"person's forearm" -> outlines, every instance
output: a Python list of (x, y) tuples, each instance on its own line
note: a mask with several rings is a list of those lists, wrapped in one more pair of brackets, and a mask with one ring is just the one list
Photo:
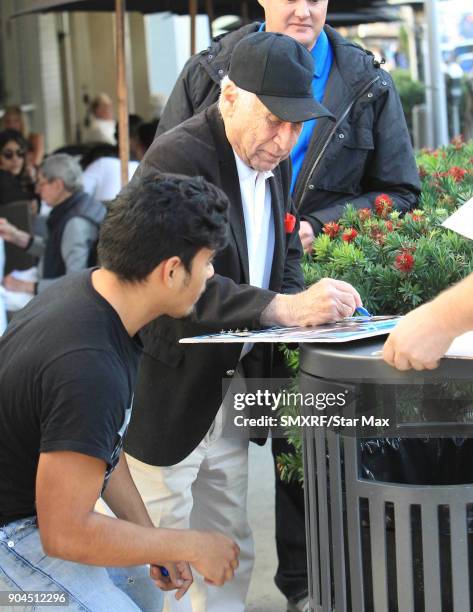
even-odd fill
[(142, 499), (131, 476), (124, 453), (122, 453), (118, 464), (111, 476), (107, 487), (102, 497), (113, 512), (117, 517), (137, 524), (146, 527), (152, 527), (153, 525)]
[(25, 249), (28, 245), (31, 239), (31, 235), (24, 231), (17, 228), (12, 233), (10, 242), (21, 248)]
[(461, 282), (440, 294), (431, 304), (437, 314), (437, 319), (453, 336), (457, 336), (465, 332), (473, 329), (473, 274), (471, 274)]
[(277, 294), (264, 310), (261, 315), (261, 325), (265, 327), (274, 325), (285, 326), (289, 326), (294, 325), (294, 314), (292, 311), (291, 305), (292, 300), (290, 295)]
[[(47, 555), (74, 562), (107, 567), (107, 566), (118, 567), (149, 564), (160, 564), (185, 560), (191, 563), (196, 562), (204, 552), (199, 545), (199, 532), (191, 530), (161, 529), (150, 527), (143, 527), (124, 520), (110, 517), (91, 511), (81, 520), (62, 525), (47, 542), (43, 542)], [(41, 534), (41, 522), (39, 526)]]
[(272, 300), (276, 294), (271, 291), (244, 284), (237, 284), (230, 278), (215, 274), (213, 278), (208, 281), (206, 290), (196, 305), (190, 318), (195, 333), (209, 333), (214, 330), (241, 328), (245, 327), (252, 329), (260, 325), (262, 312)]

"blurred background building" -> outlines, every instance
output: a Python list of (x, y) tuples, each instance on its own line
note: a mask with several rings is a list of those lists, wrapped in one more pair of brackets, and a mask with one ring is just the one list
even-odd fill
[[(48, 4), (47, 0), (2, 0), (0, 4), (0, 117), (6, 105), (20, 105), (26, 114), (30, 130), (45, 133), (45, 151), (50, 152), (63, 145), (83, 141), (91, 98), (102, 92), (109, 93), (116, 107), (116, 85), (115, 20), (113, 11), (66, 11), (31, 14), (11, 19), (18, 12)], [(433, 80), (429, 54), (428, 12), (422, 1), (392, 0), (389, 5), (383, 0), (330, 0), (328, 24), (340, 28), (341, 32), (385, 59), (385, 68), (392, 72), (400, 92), (415, 145), (419, 147), (436, 145), (429, 115), (436, 105), (428, 98), (447, 77), (449, 137), (461, 131), (472, 137), (473, 6), (463, 0), (425, 0), (435, 6), (440, 38), (441, 66)], [(163, 2), (159, 0), (128, 0), (125, 21), (125, 46), (129, 111), (147, 119), (159, 117), (160, 110), (191, 50), (190, 39), (191, 21), (187, 2)], [(195, 49), (199, 50), (207, 47), (211, 36), (243, 23), (261, 17), (261, 8), (256, 1), (211, 1), (199, 2), (195, 1), (198, 12), (195, 22)], [(168, 6), (179, 8), (179, 15), (168, 12), (144, 13), (128, 9), (144, 7), (150, 12)], [(108, 3), (104, 0), (87, 0), (86, 5), (101, 8)], [(50, 0), (51, 5), (58, 5), (60, 0)]]

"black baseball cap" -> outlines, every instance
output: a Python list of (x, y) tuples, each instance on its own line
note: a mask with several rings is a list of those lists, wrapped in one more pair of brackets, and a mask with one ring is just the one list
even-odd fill
[(242, 39), (235, 47), (232, 54), (228, 77), (240, 88), (255, 94), (258, 98), (271, 112), (282, 120), (295, 123), (323, 117), (334, 118), (331, 112), (313, 98), (312, 83), (314, 72), (314, 62), (311, 54), (293, 38), (280, 33), (256, 32)]

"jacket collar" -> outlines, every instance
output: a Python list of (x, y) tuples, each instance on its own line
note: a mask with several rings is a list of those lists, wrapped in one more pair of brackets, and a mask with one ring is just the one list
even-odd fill
[(220, 185), (224, 190), (230, 201), (230, 227), (233, 234), (242, 266), (244, 281), (249, 284), (249, 268), (247, 242), (240, 188), (238, 175), (233, 150), (226, 136), (224, 124), (218, 108), (218, 104), (214, 102), (205, 112), (213, 137), (216, 147), (219, 163)]

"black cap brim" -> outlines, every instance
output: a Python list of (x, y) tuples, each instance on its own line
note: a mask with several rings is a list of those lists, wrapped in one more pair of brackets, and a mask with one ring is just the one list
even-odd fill
[(335, 118), (330, 111), (311, 97), (303, 97), (295, 98), (256, 94), (259, 100), (275, 115), (281, 120), (293, 123), (304, 122), (313, 119), (317, 119), (325, 117), (335, 121)]

